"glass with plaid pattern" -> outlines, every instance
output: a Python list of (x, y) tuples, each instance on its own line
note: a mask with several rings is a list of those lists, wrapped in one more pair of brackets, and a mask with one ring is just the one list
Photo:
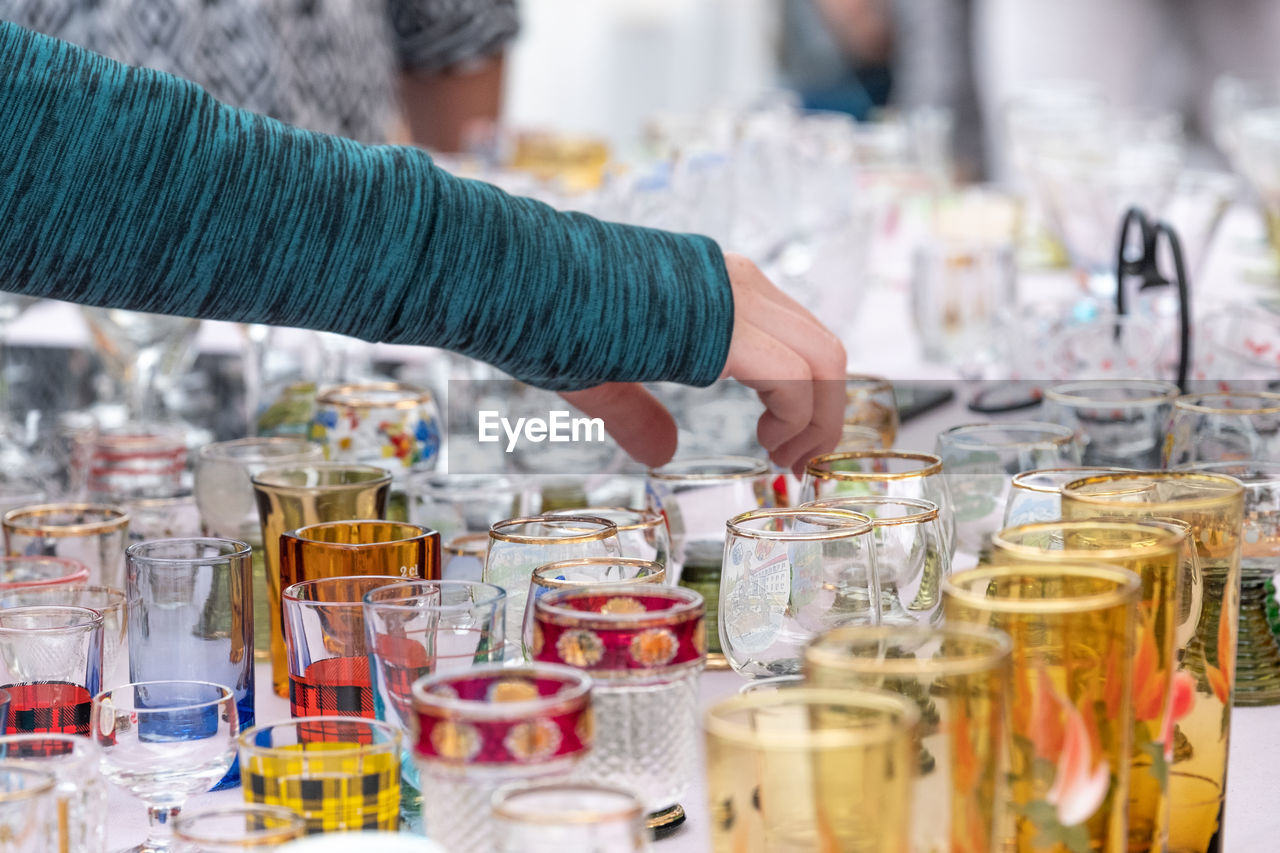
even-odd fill
[(102, 853), (106, 846), (106, 825), (108, 806), (107, 783), (99, 771), (101, 752), (89, 738), (76, 735), (42, 733), (13, 735), (0, 738), (0, 762), (25, 766), (52, 774), (56, 780), (54, 795), (55, 805), (51, 829), (55, 842), (48, 848), (63, 853)]
[[(370, 651), (366, 633), (363, 603), (365, 595), (381, 586), (395, 582), (390, 578), (376, 575), (325, 578), (293, 584), (282, 592), (289, 677), (290, 709), (295, 718), (310, 717), (351, 716), (372, 719), (376, 717), (370, 669)], [(316, 738), (322, 738), (325, 728), (316, 728)]]
[(100, 612), (83, 607), (51, 605), (0, 608), (0, 686), (10, 694), (6, 733), (56, 732), (85, 735), (89, 733), (91, 700), (100, 689), (103, 657), (103, 617)]
[(60, 503), (24, 507), (10, 511), (3, 516), (6, 550), (9, 555), (48, 556), (72, 559), (82, 563), (89, 568), (89, 582), (119, 589), (123, 587), (123, 556), (128, 537), (129, 515), (121, 507), (100, 504)]
[(315, 717), (256, 727), (242, 733), (238, 743), (245, 802), (285, 807), (304, 818), (308, 833), (398, 829), (400, 809), (401, 733), (385, 722), (349, 717)]
[(100, 693), (93, 698), (92, 725), (93, 738), (103, 753), (101, 768), (107, 779), (146, 803), (149, 821), (147, 838), (128, 853), (148, 853), (173, 850), (172, 823), (190, 797), (210, 790), (226, 773), (236, 755), (236, 737), (240, 731), (234, 693), (227, 687), (209, 682), (173, 680), (134, 683)]

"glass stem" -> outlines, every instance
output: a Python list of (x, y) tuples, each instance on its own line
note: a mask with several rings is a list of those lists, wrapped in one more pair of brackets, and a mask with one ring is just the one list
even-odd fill
[(172, 835), (172, 822), (180, 812), (181, 806), (148, 806), (149, 827), (144, 849), (148, 851), (167, 851), (171, 849)]

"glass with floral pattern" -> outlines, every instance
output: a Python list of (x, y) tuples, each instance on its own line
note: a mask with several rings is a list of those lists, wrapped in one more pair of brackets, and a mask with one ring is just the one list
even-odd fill
[(397, 382), (376, 382), (343, 385), (318, 394), (308, 438), (326, 447), (326, 456), (332, 461), (382, 466), (397, 477), (413, 469), (427, 469), (435, 466), (441, 442), (439, 414), (433, 397), (428, 390)]

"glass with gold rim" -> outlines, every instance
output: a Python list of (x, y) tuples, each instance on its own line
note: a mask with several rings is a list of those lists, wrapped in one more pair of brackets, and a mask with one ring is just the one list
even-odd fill
[(1067, 426), (1074, 430), (1081, 449), (1081, 462), (1087, 466), (1138, 468), (1157, 467), (1160, 462), (1165, 431), (1174, 400), (1181, 392), (1177, 385), (1162, 380), (1116, 379), (1062, 383), (1045, 388), (1043, 410), (1045, 420)]
[(428, 390), (401, 382), (369, 382), (342, 385), (319, 393), (308, 434), (309, 439), (322, 445), (330, 461), (381, 466), (398, 478), (412, 469), (424, 469), (435, 465), (441, 442), (439, 416), (433, 395)]
[(1120, 468), (1067, 467), (1034, 469), (1018, 473), (1012, 478), (1002, 527), (1007, 528), (1029, 523), (1054, 521), (1061, 518), (1061, 489), (1067, 484), (1086, 477), (1116, 472), (1131, 472), (1136, 469)]
[(483, 568), (489, 546), (489, 536), (487, 531), (483, 533), (470, 533), (458, 535), (443, 541), (441, 568), (442, 578), (452, 580), (470, 580), (479, 581), (483, 573)]
[(711, 706), (704, 715), (708, 795), (713, 853), (771, 853), (775, 851), (854, 850), (870, 853), (900, 853), (908, 848), (919, 711), (913, 702), (889, 692), (840, 688), (801, 687), (737, 695)]
[(595, 853), (643, 853), (651, 848), (642, 805), (633, 793), (623, 788), (572, 782), (545, 782), (504, 787), (494, 794), (492, 810), (496, 832), (495, 853), (562, 853), (567, 850), (589, 850)]
[(1007, 749), (1006, 718), (1010, 685), (1010, 640), (1003, 632), (956, 623), (935, 627), (921, 625), (857, 626), (836, 629), (818, 637), (805, 651), (805, 673), (812, 686), (884, 689), (900, 694), (917, 705), (921, 719), (916, 747), (917, 773), (913, 793), (912, 847), (915, 851), (964, 851), (996, 853), (1004, 848), (1002, 815), (1007, 805), (1008, 789), (1004, 774)]
[(9, 511), (4, 515), (3, 522), (7, 553), (12, 555), (61, 557), (76, 560), (89, 568), (89, 582), (119, 589), (124, 587), (124, 551), (128, 543), (129, 516), (122, 508), (104, 504), (59, 503), (23, 507)]
[(179, 842), (178, 849), (184, 853), (233, 853), (237, 851), (257, 849), (273, 849), (280, 844), (302, 838), (306, 831), (306, 820), (285, 807), (246, 803), (241, 805), (223, 806), (179, 815), (174, 824), (174, 838)]
[(1188, 672), (1194, 681), (1192, 696), (1177, 696), (1182, 707), (1175, 707), (1174, 748), (1169, 793), (1171, 818), (1169, 841), (1170, 853), (1206, 853), (1226, 849), (1222, 838), (1228, 750), (1239, 613), (1241, 535), (1243, 526), (1244, 489), (1239, 481), (1223, 475), (1176, 471), (1156, 471), (1133, 474), (1115, 474), (1092, 477), (1069, 484), (1063, 491), (1064, 518), (1120, 517), (1130, 519), (1169, 518), (1189, 525), (1203, 579), (1203, 603), (1194, 635), (1181, 651), (1179, 670)]
[(1132, 726), (1131, 698), (1134, 626), (1141, 581), (1134, 572), (1101, 564), (1017, 564), (981, 567), (953, 574), (942, 583), (946, 620), (971, 623), (1005, 631), (1012, 643), (1012, 677), (1010, 785), (1012, 820), (1009, 839), (1017, 853), (1066, 853), (1077, 850), (1125, 851), (1127, 843), (1127, 808)]
[(578, 509), (561, 509), (544, 513), (550, 516), (576, 515), (601, 518), (614, 523), (617, 529), (621, 556), (654, 561), (665, 567), (669, 561), (670, 540), (666, 519), (656, 509), (607, 506), (588, 506)]
[[(996, 565), (1039, 563), (1102, 563), (1134, 571), (1142, 582), (1137, 609), (1132, 701), (1133, 723), (1128, 811), (1128, 851), (1164, 851), (1168, 822), (1168, 789), (1175, 720), (1169, 712), (1175, 674), (1184, 531), (1159, 522), (1094, 519), (1031, 524), (1004, 529), (993, 536), (992, 562)], [(1179, 689), (1184, 694), (1192, 690), (1187, 673), (1181, 673)]]
[(589, 557), (560, 561), (539, 567), (532, 573), (521, 637), (526, 658), (530, 653), (534, 622), (533, 614), (537, 600), (549, 592), (574, 586), (597, 585), (664, 584), (667, 578), (665, 567), (657, 562), (631, 557)]
[(1178, 468), (1201, 462), (1224, 462), (1257, 459), (1280, 459), (1280, 393), (1242, 392), (1189, 394), (1175, 400), (1162, 460), (1167, 468)]

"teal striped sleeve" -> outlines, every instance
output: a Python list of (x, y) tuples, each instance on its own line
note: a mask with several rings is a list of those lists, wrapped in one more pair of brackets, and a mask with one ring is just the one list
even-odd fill
[(368, 340), (442, 347), (484, 360), (525, 381), (556, 389), (580, 388), (606, 381), (672, 381), (695, 385), (710, 384), (723, 369), (733, 322), (732, 296), (721, 251), (711, 239), (606, 223), (504, 193), (491, 185), (457, 178), (436, 167), (424, 152), (408, 147), (370, 146), (298, 129), (219, 103), (194, 84), (161, 73), (122, 65), (76, 47), (0, 21), (0, 287), (12, 291), (94, 305), (225, 320), (306, 327), (343, 333)]

